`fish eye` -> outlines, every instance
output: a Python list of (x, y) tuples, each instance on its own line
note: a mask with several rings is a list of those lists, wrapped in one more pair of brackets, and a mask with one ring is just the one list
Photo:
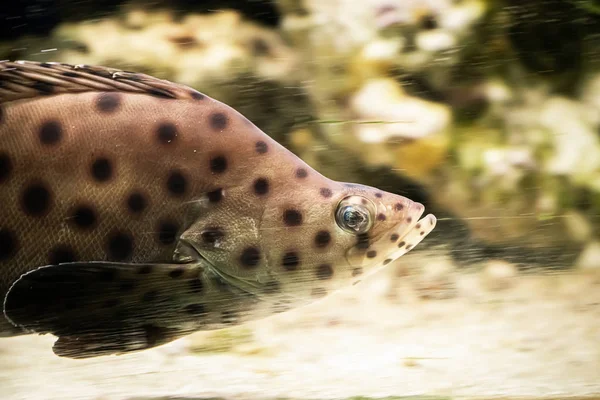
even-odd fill
[(367, 200), (358, 196), (353, 196), (345, 198), (341, 201), (337, 208), (336, 215), (336, 221), (339, 227), (348, 232), (354, 234), (363, 234), (369, 231), (373, 224), (374, 206)]

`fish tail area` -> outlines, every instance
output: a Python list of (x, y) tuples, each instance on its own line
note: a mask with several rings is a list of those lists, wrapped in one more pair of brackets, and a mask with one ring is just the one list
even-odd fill
[(90, 263), (69, 263), (42, 267), (21, 276), (10, 288), (4, 300), (3, 309), (5, 316), (12, 324), (31, 333), (45, 334), (50, 333), (59, 337), (54, 346), (54, 352), (59, 356), (71, 358), (85, 358), (143, 350), (164, 344), (197, 330), (206, 323), (206, 317), (204, 267), (196, 263), (184, 264), (130, 264), (94, 262)]

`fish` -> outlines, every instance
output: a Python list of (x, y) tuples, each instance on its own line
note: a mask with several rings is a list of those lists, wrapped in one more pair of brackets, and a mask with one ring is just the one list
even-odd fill
[(126, 354), (160, 346), (195, 332), (228, 328), (315, 303), (354, 284), (410, 251), (432, 232), (438, 220), (420, 203), (370, 186), (328, 179), (231, 107), (191, 87), (144, 74), (102, 66), (19, 60), (0, 62), (0, 263), (1, 337), (45, 333), (56, 336), (52, 349), (56, 356), (76, 359)]

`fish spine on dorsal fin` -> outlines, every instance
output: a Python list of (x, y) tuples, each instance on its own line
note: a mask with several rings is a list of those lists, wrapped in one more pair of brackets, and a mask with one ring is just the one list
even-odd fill
[(125, 71), (113, 68), (100, 66), (76, 65), (54, 62), (13, 61), (0, 61), (0, 104), (18, 100), (35, 98), (40, 96), (70, 93), (97, 92), (116, 91), (151, 95), (171, 99), (197, 99), (205, 97), (201, 93), (187, 86), (160, 79), (146, 74)]

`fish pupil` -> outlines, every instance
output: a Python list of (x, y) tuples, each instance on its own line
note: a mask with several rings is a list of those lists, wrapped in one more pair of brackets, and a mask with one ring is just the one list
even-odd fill
[(357, 210), (349, 209), (344, 212), (344, 221), (348, 227), (358, 231), (365, 221), (365, 216)]

